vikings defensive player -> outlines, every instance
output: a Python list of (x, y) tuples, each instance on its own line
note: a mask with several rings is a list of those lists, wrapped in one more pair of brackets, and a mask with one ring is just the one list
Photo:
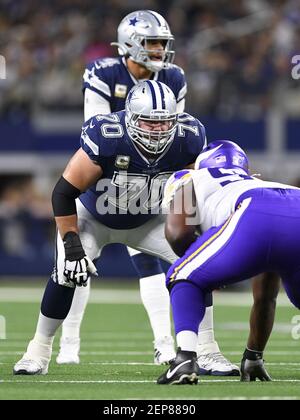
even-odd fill
[[(170, 292), (178, 347), (176, 359), (171, 365), (169, 370), (158, 378), (158, 384), (193, 384), (198, 382), (198, 367), (196, 361), (197, 338), (198, 326), (205, 312), (205, 295), (215, 289), (247, 279), (264, 272), (277, 272), (282, 279), (286, 291), (292, 303), (300, 310), (299, 263), (298, 251), (300, 244), (299, 236), (300, 226), (300, 189), (284, 184), (263, 181), (250, 176), (247, 156), (237, 144), (229, 141), (214, 141), (199, 156), (195, 165), (196, 170), (176, 172), (166, 185), (165, 205), (171, 205), (166, 225), (166, 236), (174, 251), (182, 257), (170, 268), (167, 277), (167, 285)], [(247, 349), (242, 364), (243, 381), (258, 378), (267, 381), (271, 380), (263, 365), (262, 354), (257, 354), (256, 359), (249, 360)]]

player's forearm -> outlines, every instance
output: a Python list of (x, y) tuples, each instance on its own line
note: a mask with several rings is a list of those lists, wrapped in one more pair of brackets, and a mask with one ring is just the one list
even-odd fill
[(195, 231), (196, 230), (194, 226), (186, 226), (184, 222), (182, 216), (174, 215), (169, 215), (166, 223), (165, 230), (165, 234), (166, 238), (174, 252), (180, 257), (184, 255), (186, 251), (189, 247), (197, 238)]
[(78, 226), (77, 214), (73, 214), (75, 215), (60, 217), (56, 217), (55, 219), (58, 230), (60, 234), (61, 238), (64, 238), (67, 233), (70, 232), (79, 233)]

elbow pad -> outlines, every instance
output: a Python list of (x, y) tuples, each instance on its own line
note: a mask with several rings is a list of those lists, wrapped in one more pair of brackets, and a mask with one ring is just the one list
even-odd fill
[(52, 205), (55, 218), (56, 217), (60, 217), (73, 215), (77, 213), (76, 208), (76, 204), (75, 200), (79, 197), (81, 193), (80, 190), (75, 187), (64, 178), (62, 176), (57, 183), (53, 191), (52, 196)]

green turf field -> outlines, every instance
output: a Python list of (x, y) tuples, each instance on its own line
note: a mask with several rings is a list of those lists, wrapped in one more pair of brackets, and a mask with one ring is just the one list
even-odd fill
[[(56, 339), (54, 356), (47, 376), (28, 377), (12, 375), (13, 365), (21, 356), (34, 331), (39, 306), (38, 302), (42, 289), (28, 288), (9, 288), (0, 286), (0, 322), (5, 317), (7, 338), (0, 340), (0, 399), (96, 399), (100, 400), (149, 399), (185, 400), (194, 399), (270, 399), (300, 399), (300, 341), (293, 339), (291, 335), (292, 326), (291, 319), (299, 313), (292, 306), (288, 306), (285, 299), (281, 299), (277, 312), (276, 327), (265, 355), (268, 369), (275, 381), (271, 383), (240, 383), (237, 378), (228, 379), (202, 377), (197, 386), (157, 386), (155, 380), (165, 368), (153, 364), (152, 336), (144, 309), (139, 302), (138, 291), (134, 288), (120, 291), (116, 289), (94, 289), (82, 328), (82, 341), (81, 364), (77, 366), (59, 366), (54, 362), (58, 347)], [(216, 296), (215, 319), (216, 335), (223, 352), (233, 361), (238, 363), (245, 345), (248, 330), (249, 296), (241, 294), (236, 295), (222, 292)], [(3, 334), (0, 328), (0, 338)]]

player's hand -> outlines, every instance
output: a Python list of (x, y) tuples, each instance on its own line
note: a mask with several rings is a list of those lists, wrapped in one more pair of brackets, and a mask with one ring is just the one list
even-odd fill
[(243, 359), (241, 363), (241, 381), (244, 382), (249, 382), (256, 381), (257, 378), (261, 381), (273, 381), (265, 368), (263, 359), (255, 360), (251, 360), (244, 358)]
[(83, 286), (85, 287), (90, 276), (90, 274), (97, 274), (97, 270), (95, 266), (89, 257), (85, 253), (83, 248), (81, 242), (79, 235), (75, 232), (67, 232), (64, 237), (63, 240), (65, 251), (65, 264), (63, 273), (67, 284), (71, 284), (77, 286)]
[(85, 256), (79, 260), (70, 261), (66, 259), (65, 262), (64, 272), (64, 276), (66, 281), (72, 283), (76, 286), (80, 286), (87, 287), (87, 282), (91, 274), (97, 274), (97, 270), (95, 266), (89, 257)]

